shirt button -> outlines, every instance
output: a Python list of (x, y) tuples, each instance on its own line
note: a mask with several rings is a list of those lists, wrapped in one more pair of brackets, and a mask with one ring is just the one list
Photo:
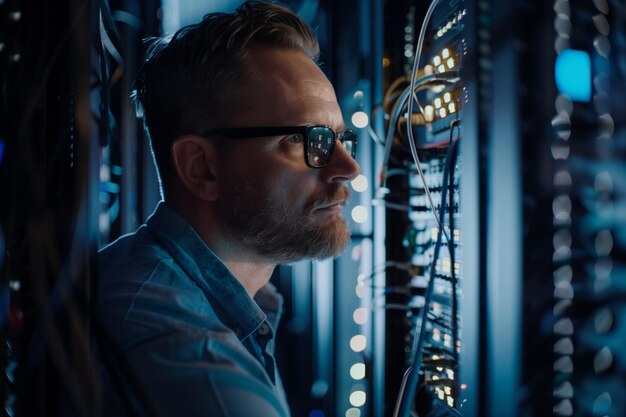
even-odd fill
[(257, 331), (258, 333), (259, 334), (263, 336), (267, 335), (270, 331), (270, 330), (269, 326), (264, 323), (262, 323), (259, 327)]

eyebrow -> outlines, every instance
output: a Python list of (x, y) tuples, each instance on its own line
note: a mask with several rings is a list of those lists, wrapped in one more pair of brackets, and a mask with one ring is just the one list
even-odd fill
[(317, 126), (322, 126), (329, 127), (336, 133), (340, 133), (346, 130), (344, 123), (341, 128), (336, 129), (330, 126), (319, 124), (307, 124), (309, 125), (289, 126), (272, 126), (250, 127), (219, 128), (210, 130), (200, 135), (205, 137), (218, 135), (219, 136), (224, 136), (233, 139), (246, 139), (258, 137), (266, 137), (293, 134), (305, 134), (308, 127)]

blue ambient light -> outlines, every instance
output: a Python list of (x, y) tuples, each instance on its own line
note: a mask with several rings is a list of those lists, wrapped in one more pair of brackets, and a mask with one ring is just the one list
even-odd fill
[(555, 65), (555, 78), (557, 87), (560, 93), (567, 94), (573, 101), (584, 102), (589, 102), (592, 96), (591, 73), (591, 60), (589, 54), (584, 51), (565, 49), (557, 57)]

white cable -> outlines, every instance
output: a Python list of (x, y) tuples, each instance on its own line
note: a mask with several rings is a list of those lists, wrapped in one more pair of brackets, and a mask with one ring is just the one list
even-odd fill
[[(387, 167), (390, 156), (393, 143), (393, 138), (395, 134), (396, 123), (402, 112), (411, 92), (411, 86), (408, 86), (401, 94), (393, 109), (384, 145), (385, 147), (383, 158), (382, 171), (381, 177), (382, 181), (381, 187), (385, 187), (387, 178)], [(431, 85), (439, 85), (456, 81), (459, 77), (458, 71), (450, 71), (442, 73), (426, 75), (415, 81), (413, 95), (418, 91)]]
[[(417, 104), (421, 113), (424, 114), (423, 108), (420, 104), (416, 94), (413, 94), (413, 100), (408, 99), (408, 107), (407, 128), (408, 140), (411, 152), (413, 158), (419, 175), (423, 184), (425, 193), (429, 202), (430, 207), (438, 226), (443, 232), (447, 243), (451, 243), (450, 238), (439, 218), (428, 186), (424, 175), (422, 171), (413, 133), (412, 124), (413, 106), (414, 99)], [(410, 91), (415, 91), (416, 78), (424, 40), (429, 21), (434, 11), (440, 0), (433, 0), (428, 9), (422, 24), (416, 47), (416, 53), (411, 78), (411, 87)]]
[(367, 129), (368, 127), (368, 132), (373, 141), (379, 145), (384, 146), (384, 144), (370, 124), (368, 124)]
[[(427, 28), (431, 17), (440, 0), (433, 0), (430, 5), (425, 15), (420, 31), (416, 47), (416, 52), (411, 78), (411, 83), (412, 91), (415, 91), (415, 82), (424, 41)], [(414, 96), (419, 108), (422, 115), (424, 112), (416, 96)], [(412, 114), (412, 104), (413, 103), (409, 102), (409, 114)]]
[[(414, 161), (421, 179), (434, 216), (439, 227), (445, 236), (447, 242), (450, 244), (450, 238), (443, 227), (437, 214), (423, 173), (421, 169), (421, 164), (418, 156), (412, 127), (413, 105), (413, 99), (416, 101), (421, 113), (425, 114), (415, 94), (412, 94), (412, 99), (409, 99), (408, 104), (407, 131), (409, 144)], [(416, 48), (416, 53), (411, 78), (411, 92), (415, 92), (415, 83), (425, 35), (430, 19), (434, 10), (441, 0), (433, 0), (428, 9), (423, 20)], [(393, 417), (404, 417), (409, 415), (411, 406), (404, 397), (406, 394), (408, 378), (413, 377), (412, 373), (417, 371), (414, 367), (420, 364), (413, 363), (407, 370), (403, 378), (402, 386), (400, 388)], [(422, 326), (426, 326), (423, 321)], [(420, 337), (422, 336), (420, 331)]]
[(402, 400), (403, 395), (405, 394), (407, 381), (409, 376), (413, 370), (413, 366), (410, 366), (405, 372), (401, 381), (401, 385), (399, 389), (399, 393), (394, 409), (393, 417), (398, 417), (400, 412), (400, 407)]

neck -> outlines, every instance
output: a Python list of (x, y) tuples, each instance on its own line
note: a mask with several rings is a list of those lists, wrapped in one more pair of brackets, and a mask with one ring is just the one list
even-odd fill
[(231, 258), (217, 253), (218, 255), (233, 274), (241, 283), (252, 298), (267, 282), (268, 282), (276, 265), (275, 264), (253, 261)]
[(196, 211), (189, 209), (194, 205), (179, 205), (168, 203), (168, 205), (189, 223), (207, 245), (220, 259), (243, 286), (251, 297), (254, 297), (260, 288), (267, 284), (277, 263), (270, 262), (238, 244), (223, 227), (222, 223), (218, 221), (214, 211), (205, 206)]

